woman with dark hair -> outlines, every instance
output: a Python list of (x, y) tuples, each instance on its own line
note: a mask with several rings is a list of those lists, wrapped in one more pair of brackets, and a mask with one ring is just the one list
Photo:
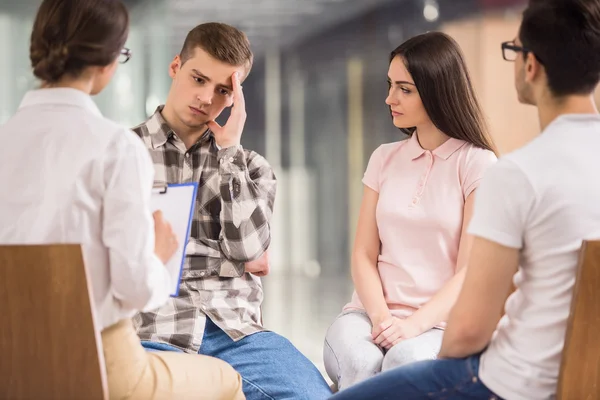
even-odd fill
[[(199, 355), (145, 352), (133, 328), (131, 318), (136, 312), (155, 309), (165, 303), (173, 286), (165, 265), (177, 249), (177, 240), (170, 226), (158, 212), (152, 215), (149, 205), (153, 183), (153, 166), (146, 148), (134, 133), (103, 117), (91, 97), (101, 92), (110, 81), (119, 63), (125, 63), (132, 54), (124, 47), (129, 31), (128, 12), (121, 0), (43, 0), (37, 13), (31, 37), (30, 56), (34, 75), (41, 80), (41, 88), (27, 93), (17, 112), (0, 130), (0, 139), (6, 144), (0, 148), (2, 190), (0, 196), (0, 244), (21, 244), (81, 243), (90, 287), (95, 325), (101, 334), (110, 399), (243, 399), (240, 376), (223, 361)], [(77, 329), (64, 334), (77, 335)]]
[(472, 213), (474, 194), (486, 169), (496, 161), (496, 156), (459, 47), (455, 41), (443, 33), (431, 32), (411, 38), (391, 53), (388, 77), (389, 90), (387, 99), (394, 125), (410, 136), (407, 140), (381, 145), (372, 155), (363, 180), (365, 186), (352, 258), (352, 273), (355, 289), (352, 299), (327, 332), (324, 350), (325, 367), (330, 377), (340, 390), (385, 370), (415, 361), (436, 358), (440, 349), (445, 321), (459, 293), (465, 274), (465, 268), (472, 240), (465, 232)]

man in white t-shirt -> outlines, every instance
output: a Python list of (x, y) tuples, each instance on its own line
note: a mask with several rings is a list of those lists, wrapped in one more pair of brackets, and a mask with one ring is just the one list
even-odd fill
[[(503, 58), (515, 62), (515, 84), (520, 102), (538, 107), (542, 134), (524, 147), (503, 157), (486, 173), (478, 190), (473, 217), (468, 232), (475, 237), (471, 257), (462, 291), (449, 319), (439, 360), (416, 363), (387, 372), (337, 394), (333, 399), (423, 399), (427, 398), (536, 400), (553, 398), (555, 395), (581, 240), (600, 238), (600, 155), (600, 119), (592, 95), (600, 77), (600, 0), (532, 0), (524, 13), (518, 37), (502, 44)], [(507, 298), (513, 282), (517, 290)]]

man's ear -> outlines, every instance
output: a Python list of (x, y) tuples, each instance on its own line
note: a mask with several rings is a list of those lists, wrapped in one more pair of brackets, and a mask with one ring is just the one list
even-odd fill
[(532, 52), (529, 52), (525, 61), (525, 82), (531, 83), (538, 79), (544, 71), (543, 65), (539, 61)]
[(170, 77), (174, 79), (177, 73), (180, 71), (182, 63), (181, 64), (181, 59), (179, 55), (177, 55), (173, 60), (170, 65), (169, 68), (169, 73)]

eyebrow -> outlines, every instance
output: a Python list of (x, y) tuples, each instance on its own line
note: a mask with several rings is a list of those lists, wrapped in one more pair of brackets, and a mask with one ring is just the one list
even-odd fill
[[(406, 81), (395, 81), (394, 83), (398, 85), (405, 84), (411, 85), (413, 86), (417, 86), (414, 83)], [(388, 76), (388, 82), (392, 82), (392, 81)]]
[[(192, 69), (192, 73), (203, 79), (207, 82), (212, 82), (212, 80), (210, 78), (199, 71), (195, 69)], [(217, 87), (224, 88), (230, 91), (234, 91), (233, 90), (232, 86), (225, 84), (217, 84)]]

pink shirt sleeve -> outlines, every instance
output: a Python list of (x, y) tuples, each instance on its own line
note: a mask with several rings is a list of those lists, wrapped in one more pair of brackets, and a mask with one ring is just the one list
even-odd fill
[(491, 151), (473, 147), (469, 153), (465, 161), (464, 176), (463, 174), (462, 184), (464, 199), (467, 199), (470, 194), (476, 189), (477, 189), (487, 169), (497, 161), (496, 155)]
[(366, 170), (362, 181), (366, 186), (379, 193), (380, 189), (380, 178), (383, 162), (383, 156), (382, 145), (373, 152), (371, 156)]

